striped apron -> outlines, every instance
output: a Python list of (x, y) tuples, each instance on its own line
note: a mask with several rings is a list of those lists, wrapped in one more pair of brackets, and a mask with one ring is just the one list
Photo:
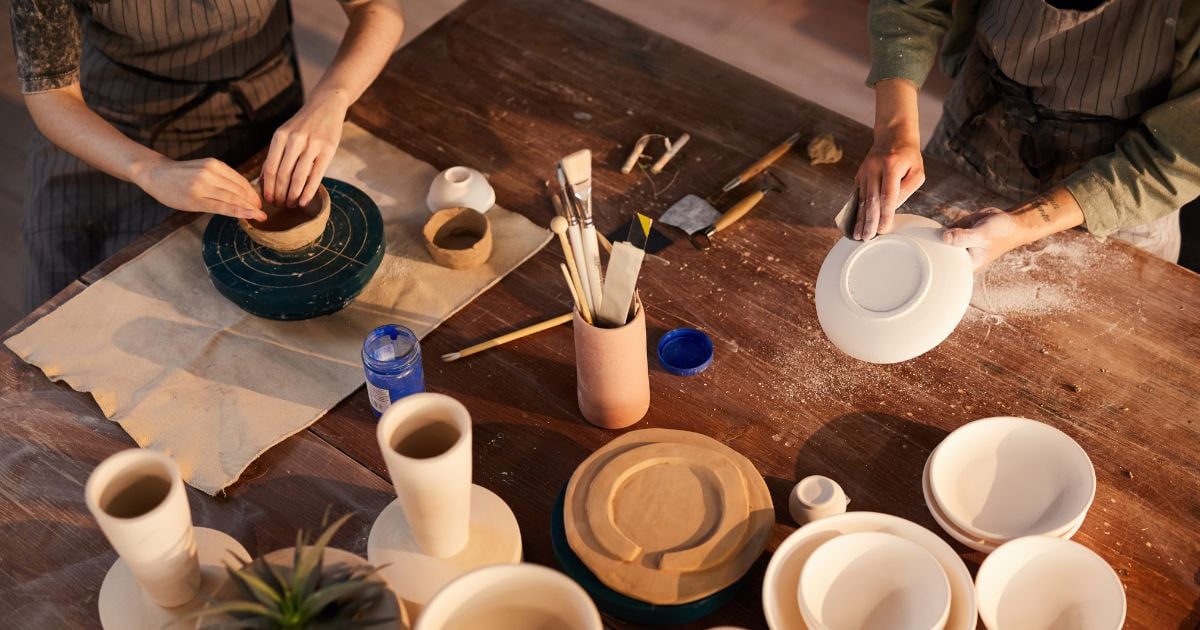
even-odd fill
[[(946, 98), (943, 117), (925, 150), (978, 179), (992, 189), (1014, 199), (1028, 198), (1048, 189), (1093, 158), (1112, 152), (1118, 139), (1137, 124), (1140, 113), (1166, 100), (1175, 48), (1175, 26), (1181, 0), (1106, 0), (1088, 11), (1059, 9), (1043, 0), (987, 0), (980, 9), (975, 46), (970, 48), (960, 75)], [(1180, 251), (1179, 211), (1146, 225), (1125, 229), (1113, 234), (1174, 263)]]
[[(162, 2), (138, 0), (80, 1), (76, 5), (82, 25), (81, 89), (89, 107), (127, 136), (173, 159), (218, 158), (236, 167), (269, 143), (273, 131), (299, 109), (303, 97), (291, 36), (290, 6), (286, 0), (195, 0)], [(173, 212), (133, 185), (101, 173), (35, 134), (27, 163), (28, 204), (23, 223), (26, 270), (26, 305), (32, 309)]]

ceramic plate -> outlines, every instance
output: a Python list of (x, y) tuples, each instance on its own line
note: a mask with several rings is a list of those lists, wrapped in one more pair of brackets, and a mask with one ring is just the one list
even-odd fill
[(807, 630), (796, 600), (800, 573), (806, 559), (821, 544), (839, 535), (849, 533), (879, 531), (893, 534), (917, 543), (931, 553), (944, 570), (950, 583), (951, 605), (946, 630), (973, 630), (976, 626), (976, 607), (974, 585), (968, 569), (953, 549), (935, 533), (912, 522), (892, 515), (870, 512), (849, 512), (815, 521), (793, 532), (775, 551), (765, 573), (762, 598), (764, 611), (768, 624), (772, 630)]
[(941, 243), (942, 226), (930, 218), (903, 214), (896, 216), (894, 231), (866, 242), (842, 238), (830, 251), (821, 267), (816, 284), (815, 301), (820, 325), (832, 343), (848, 355), (872, 363), (895, 363), (916, 357), (934, 348), (952, 332), (964, 315), (969, 304), (973, 285), (972, 265), (965, 249)]

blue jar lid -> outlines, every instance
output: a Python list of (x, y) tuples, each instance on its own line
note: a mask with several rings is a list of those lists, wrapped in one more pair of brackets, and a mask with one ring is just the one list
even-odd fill
[(691, 376), (701, 373), (711, 365), (715, 348), (710, 338), (703, 332), (690, 328), (679, 328), (663, 334), (658, 344), (658, 357), (663, 368), (670, 373), (681, 376)]

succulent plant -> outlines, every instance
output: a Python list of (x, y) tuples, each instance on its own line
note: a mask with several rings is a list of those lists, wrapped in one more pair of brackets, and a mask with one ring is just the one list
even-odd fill
[(213, 625), (201, 625), (205, 629), (226, 628), (248, 628), (278, 630), (309, 630), (364, 627), (396, 621), (396, 617), (384, 618), (370, 616), (384, 596), (390, 596), (387, 585), (374, 574), (379, 570), (368, 565), (349, 567), (343, 564), (324, 566), (323, 559), (325, 549), (335, 533), (351, 516), (347, 515), (334, 522), (310, 545), (304, 532), (298, 532), (292, 568), (277, 567), (260, 558), (254, 560), (235, 558), (239, 566), (227, 562), (226, 567), (231, 580), (245, 599), (215, 602), (196, 614), (201, 620), (220, 617)]

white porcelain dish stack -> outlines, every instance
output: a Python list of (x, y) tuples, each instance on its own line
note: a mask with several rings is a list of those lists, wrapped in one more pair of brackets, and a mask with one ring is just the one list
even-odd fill
[(968, 308), (973, 286), (972, 264), (965, 249), (944, 244), (941, 239), (942, 227), (933, 219), (909, 214), (896, 215), (893, 231), (866, 242), (842, 238), (831, 250), (822, 264), (815, 287), (815, 304), (820, 325), (832, 343), (848, 355), (867, 362), (883, 364), (900, 362), (919, 356), (940, 344), (956, 327)]
[(928, 458), (922, 482), (926, 504), (935, 521), (955, 539), (977, 551), (989, 553), (1005, 542), (1027, 536), (1051, 536), (1067, 540), (1079, 530), (1094, 499), (1096, 487), (1095, 472), (1088, 456), (1076, 442), (1057, 429), (1033, 420), (1011, 417), (997, 417), (978, 420), (964, 425), (947, 436)]
[(1125, 592), (1119, 578), (1108, 564), (1094, 552), (1075, 542), (1047, 536), (1034, 536), (1016, 539), (1001, 546), (982, 563), (977, 575), (976, 588), (982, 622), (990, 630), (1117, 630), (1122, 627), (1126, 612)]

